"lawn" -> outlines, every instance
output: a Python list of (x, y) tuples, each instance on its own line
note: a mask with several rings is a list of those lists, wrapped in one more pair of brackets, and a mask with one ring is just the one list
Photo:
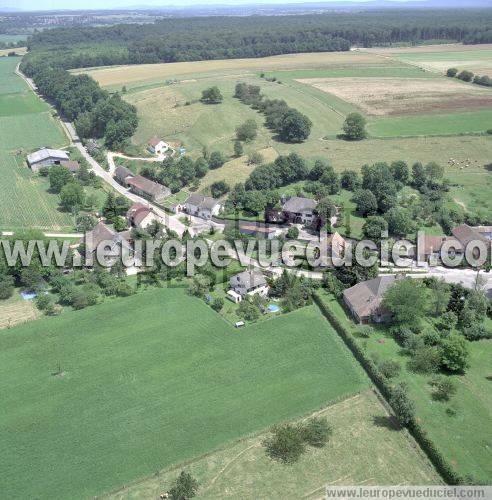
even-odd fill
[(311, 306), (276, 319), (236, 330), (200, 300), (188, 297), (183, 289), (157, 289), (124, 299), (118, 299), (78, 312), (66, 312), (60, 317), (40, 320), (4, 331), (0, 337), (0, 378), (2, 382), (3, 403), (0, 412), (0, 438), (2, 442), (0, 489), (7, 498), (86, 498), (112, 490), (134, 479), (203, 454), (226, 442), (265, 428), (279, 421), (298, 417), (368, 387), (369, 382), (352, 357), (315, 307)]
[(320, 498), (325, 484), (341, 485), (346, 484), (382, 485), (389, 484), (441, 484), (440, 478), (405, 433), (394, 428), (385, 409), (372, 391), (367, 391), (330, 406), (315, 414), (326, 418), (333, 427), (333, 435), (328, 445), (320, 449), (309, 449), (296, 464), (287, 466), (274, 462), (267, 457), (261, 444), (267, 433), (263, 433), (230, 443), (217, 451), (140, 481), (106, 497), (113, 500), (156, 498), (168, 489), (182, 468), (190, 472), (199, 482), (198, 498), (278, 498), (293, 499), (306, 498), (311, 499)]
[[(470, 367), (464, 376), (452, 375), (458, 386), (458, 392), (450, 402), (438, 402), (433, 399), (428, 381), (432, 376), (417, 374), (407, 368), (408, 358), (393, 338), (382, 329), (378, 329), (368, 340), (356, 337), (370, 357), (376, 356), (380, 359), (392, 359), (400, 363), (402, 370), (401, 375), (395, 379), (406, 383), (417, 408), (417, 417), (438, 448), (453, 465), (460, 474), (465, 475), (469, 474), (484, 484), (490, 484), (492, 477), (492, 394), (490, 383), (492, 374), (490, 361), (492, 357), (492, 340), (486, 340), (470, 343)], [(334, 312), (340, 320), (353, 330), (355, 325), (346, 315), (340, 304), (325, 293), (324, 298), (325, 302)]]
[(59, 196), (47, 192), (48, 185), (47, 181), (32, 173), (25, 162), (26, 153), (43, 146), (57, 147), (66, 146), (68, 142), (61, 129), (52, 116), (51, 108), (40, 100), (14, 72), (19, 60), (18, 58), (2, 58), (0, 64), (0, 230), (12, 230), (30, 227), (51, 230), (66, 230), (73, 226), (72, 216), (59, 211)]

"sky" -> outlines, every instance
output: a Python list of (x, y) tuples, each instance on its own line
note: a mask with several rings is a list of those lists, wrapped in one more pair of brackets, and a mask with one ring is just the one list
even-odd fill
[[(105, 0), (0, 0), (0, 11), (2, 7), (10, 7), (25, 10), (48, 10), (71, 9), (107, 9), (124, 7), (147, 6), (152, 7), (179, 6), (202, 5), (217, 5), (268, 4), (302, 3), (311, 2), (318, 2), (329, 3), (335, 1), (339, 2), (341, 0), (210, 0)], [(360, 2), (366, 0), (343, 0), (346, 1), (355, 1)], [(397, 2), (402, 0), (392, 0)]]

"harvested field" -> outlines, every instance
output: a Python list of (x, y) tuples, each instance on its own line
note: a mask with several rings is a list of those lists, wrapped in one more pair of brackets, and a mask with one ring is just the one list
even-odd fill
[(466, 52), (480, 50), (492, 50), (492, 44), (469, 45), (465, 45), (457, 43), (453, 43), (451, 44), (429, 45), (424, 45), (412, 47), (391, 47), (383, 48), (379, 47), (373, 48), (362, 48), (358, 50), (365, 53), (382, 54), (387, 55), (413, 53), (417, 54), (426, 53)]
[(35, 306), (33, 302), (24, 300), (17, 291), (16, 291), (10, 299), (0, 301), (0, 329), (9, 328), (32, 320), (38, 318), (41, 314)]
[(179, 75), (186, 75), (202, 73), (212, 74), (217, 72), (222, 73), (226, 71), (251, 70), (251, 71), (281, 69), (310, 68), (320, 68), (343, 64), (363, 64), (372, 63), (381, 64), (381, 58), (377, 55), (359, 52), (322, 52), (318, 53), (289, 54), (263, 58), (235, 59), (155, 64), (99, 68), (91, 70), (79, 70), (75, 73), (87, 73), (103, 86), (122, 85), (128, 85), (137, 82), (146, 82), (175, 77)]
[(492, 105), (492, 92), (488, 89), (462, 83), (454, 79), (380, 78), (314, 78), (296, 80), (302, 83), (310, 85), (324, 92), (330, 93), (357, 106), (367, 114), (377, 116), (428, 113), (438, 111), (452, 111), (460, 109), (477, 109)]
[(5, 56), (7, 56), (9, 53), (14, 52), (19, 55), (23, 55), (27, 52), (27, 48), (25, 47), (18, 47), (16, 48), (1, 49), (0, 52), (0, 57)]

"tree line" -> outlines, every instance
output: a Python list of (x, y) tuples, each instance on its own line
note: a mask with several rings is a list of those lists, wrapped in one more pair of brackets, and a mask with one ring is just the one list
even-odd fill
[(111, 149), (119, 149), (134, 133), (138, 124), (136, 108), (123, 100), (119, 94), (111, 94), (101, 88), (97, 82), (87, 75), (73, 75), (64, 69), (51, 67), (41, 63), (33, 62), (29, 59), (22, 63), (22, 70), (27, 76), (32, 78), (41, 93), (53, 103), (62, 116), (74, 122), (78, 134), (82, 139), (91, 138), (104, 139), (105, 145)]
[(462, 70), (461, 72), (456, 68), (449, 68), (446, 73), (446, 76), (453, 78), (455, 77), (463, 81), (467, 82), (471, 82), (478, 85), (490, 87), (492, 86), (492, 79), (487, 75), (479, 76), (468, 70)]
[(65, 69), (116, 64), (135, 64), (268, 56), (289, 53), (332, 51), (346, 51), (353, 45), (365, 47), (403, 43), (417, 44), (430, 40), (438, 40), (471, 43), (489, 43), (491, 34), (490, 25), (492, 14), (487, 10), (431, 11), (427, 10), (397, 11), (389, 10), (353, 13), (335, 13), (282, 16), (216, 17), (203, 17), (163, 19), (153, 24), (123, 24), (106, 27), (92, 27), (76, 26), (46, 30), (35, 34), (28, 40), (29, 58), (41, 60)]

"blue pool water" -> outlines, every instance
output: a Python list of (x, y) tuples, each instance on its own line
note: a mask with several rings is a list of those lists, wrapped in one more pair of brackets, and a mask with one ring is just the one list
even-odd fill
[(268, 307), (267, 306), (269, 312), (278, 312), (280, 311), (280, 307), (278, 305), (274, 304), (269, 304)]
[(35, 298), (36, 298), (37, 294), (33, 292), (22, 291), (21, 294), (22, 298), (27, 301), (32, 300)]

